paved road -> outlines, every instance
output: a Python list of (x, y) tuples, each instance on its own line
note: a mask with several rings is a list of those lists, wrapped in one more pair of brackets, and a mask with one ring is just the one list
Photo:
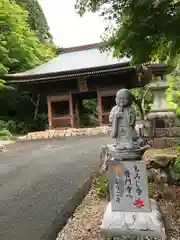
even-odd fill
[(64, 208), (80, 186), (85, 182), (93, 168), (99, 164), (99, 149), (101, 145), (110, 142), (110, 138), (102, 137), (91, 137), (87, 138), (83, 137), (81, 138), (71, 138), (50, 140), (30, 141), (9, 145), (8, 152), (0, 154), (0, 240), (39, 240), (54, 239), (49, 234), (54, 232), (59, 220), (64, 217)]

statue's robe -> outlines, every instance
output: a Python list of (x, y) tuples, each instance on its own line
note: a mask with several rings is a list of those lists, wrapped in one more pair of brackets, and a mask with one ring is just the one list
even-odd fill
[(132, 107), (129, 106), (124, 108), (120, 113), (121, 117), (118, 118), (117, 115), (119, 110), (119, 106), (116, 106), (112, 108), (112, 109), (109, 116), (109, 120), (112, 124), (112, 137), (115, 138), (116, 138), (117, 144), (120, 148), (120, 145), (123, 149), (125, 147), (130, 148), (132, 145), (134, 143), (132, 142), (137, 140), (137, 134), (135, 128), (135, 115)]

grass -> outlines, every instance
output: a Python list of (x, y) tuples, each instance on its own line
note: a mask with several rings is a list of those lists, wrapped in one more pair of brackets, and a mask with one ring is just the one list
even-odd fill
[(12, 139), (8, 136), (0, 136), (0, 140), (3, 141), (8, 141)]
[(105, 171), (102, 175), (97, 178), (93, 187), (96, 195), (100, 198), (107, 198), (107, 197), (109, 193), (109, 189), (108, 182), (106, 174), (106, 173)]

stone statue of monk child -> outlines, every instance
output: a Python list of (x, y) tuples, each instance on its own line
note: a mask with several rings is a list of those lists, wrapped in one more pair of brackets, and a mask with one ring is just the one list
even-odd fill
[(126, 149), (131, 149), (138, 148), (137, 141), (137, 134), (135, 128), (136, 117), (132, 107), (133, 96), (131, 92), (127, 89), (122, 89), (117, 92), (115, 102), (116, 100), (116, 106), (113, 107), (110, 113), (109, 118), (110, 123), (112, 123), (112, 138), (116, 138), (116, 150), (121, 149), (119, 150)]

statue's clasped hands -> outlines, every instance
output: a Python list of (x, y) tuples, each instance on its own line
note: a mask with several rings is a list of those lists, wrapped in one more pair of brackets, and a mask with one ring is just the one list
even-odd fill
[(121, 112), (117, 112), (116, 115), (117, 118), (123, 118), (123, 113)]

